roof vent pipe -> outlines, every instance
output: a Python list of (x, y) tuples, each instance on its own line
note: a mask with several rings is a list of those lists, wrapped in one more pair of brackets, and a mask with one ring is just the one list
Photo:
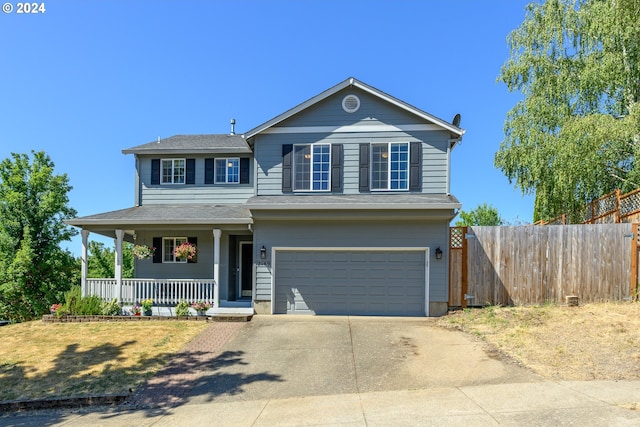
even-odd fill
[(231, 126), (231, 130), (230, 135), (235, 135), (235, 126), (236, 122), (234, 118), (233, 117), (230, 121)]
[(162, 142), (161, 141), (160, 135), (159, 137), (158, 135), (157, 142), (158, 143)]

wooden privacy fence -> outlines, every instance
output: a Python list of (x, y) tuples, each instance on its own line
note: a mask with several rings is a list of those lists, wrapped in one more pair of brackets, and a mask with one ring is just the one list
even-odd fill
[(450, 231), (449, 288), (449, 307), (481, 306), (491, 304), (511, 305), (522, 304), (563, 303), (566, 296), (574, 295), (579, 297), (580, 302), (591, 302), (607, 300), (621, 300), (635, 298), (638, 286), (638, 224), (621, 223), (548, 226), (451, 227)]

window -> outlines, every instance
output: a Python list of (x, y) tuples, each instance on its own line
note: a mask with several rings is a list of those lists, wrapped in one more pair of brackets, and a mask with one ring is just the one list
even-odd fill
[(162, 167), (161, 174), (161, 184), (185, 184), (185, 159), (162, 159), (161, 162)]
[(331, 144), (308, 144), (306, 145), (295, 145), (293, 150), (294, 176), (294, 190), (299, 191), (330, 191), (331, 151)]
[(240, 158), (215, 158), (215, 183), (240, 183)]
[(407, 190), (409, 187), (409, 143), (375, 143), (371, 145), (371, 190)]
[(187, 237), (164, 237), (163, 240), (162, 251), (163, 249), (163, 263), (186, 263), (188, 259), (184, 258), (179, 258), (175, 257), (174, 252), (175, 248), (188, 241)]

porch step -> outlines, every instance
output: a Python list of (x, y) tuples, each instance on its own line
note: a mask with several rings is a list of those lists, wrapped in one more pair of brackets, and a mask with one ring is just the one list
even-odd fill
[(216, 314), (211, 316), (212, 320), (218, 322), (247, 322), (251, 320), (254, 314)]

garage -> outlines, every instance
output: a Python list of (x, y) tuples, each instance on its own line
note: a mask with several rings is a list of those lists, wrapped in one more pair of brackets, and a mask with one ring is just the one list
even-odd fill
[(274, 248), (273, 281), (273, 313), (285, 314), (383, 315), (390, 316), (426, 316), (428, 288), (428, 248), (405, 249), (385, 248), (361, 249), (318, 249), (292, 248), (282, 249)]

